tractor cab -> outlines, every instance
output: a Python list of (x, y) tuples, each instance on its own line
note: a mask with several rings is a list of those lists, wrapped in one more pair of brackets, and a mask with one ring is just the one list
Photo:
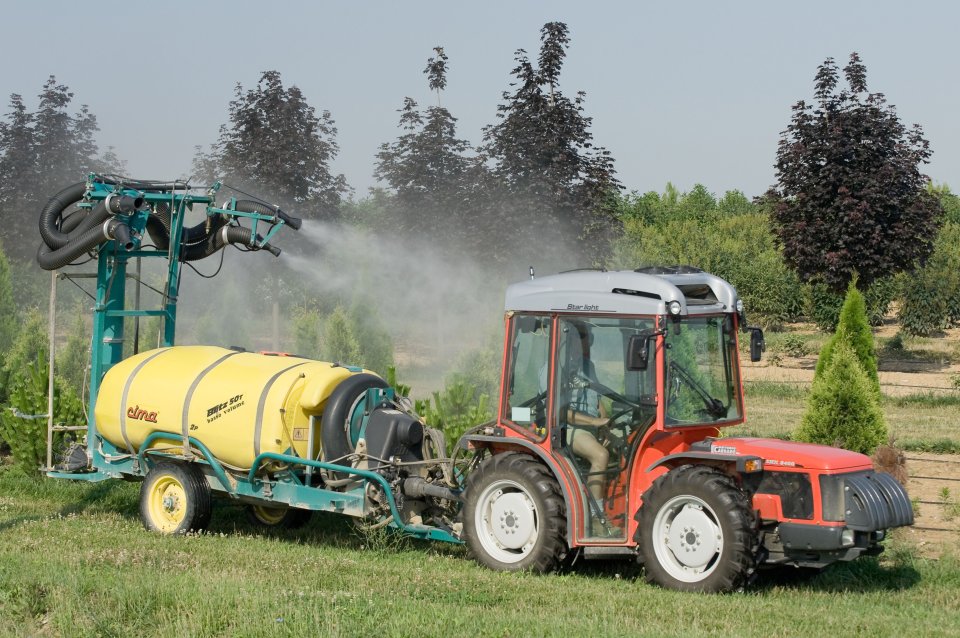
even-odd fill
[(625, 272), (580, 271), (529, 280), (509, 287), (507, 294), (507, 342), (498, 425), (529, 446), (535, 447), (555, 465), (569, 502), (571, 540), (577, 543), (607, 545), (631, 542), (639, 496), (650, 482), (641, 450), (660, 438), (673, 448), (678, 442), (717, 434), (716, 428), (743, 422), (744, 412), (737, 348), (737, 330), (741, 320), (735, 291), (727, 282), (693, 268), (680, 268)]

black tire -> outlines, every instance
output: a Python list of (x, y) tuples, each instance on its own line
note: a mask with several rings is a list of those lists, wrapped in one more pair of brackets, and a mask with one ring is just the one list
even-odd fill
[[(354, 449), (349, 432), (349, 419), (357, 401), (362, 399), (367, 390), (371, 388), (388, 388), (387, 382), (375, 375), (363, 373), (351, 376), (340, 383), (333, 391), (328, 399), (321, 418), (321, 438), (324, 461), (331, 462), (353, 453)], [(334, 473), (337, 479), (346, 478), (346, 474)]]
[(264, 528), (275, 528), (298, 529), (308, 524), (312, 517), (313, 511), (288, 507), (273, 507), (256, 504), (248, 504), (245, 509), (248, 521), (253, 525)]
[(140, 495), (140, 515), (145, 529), (165, 534), (184, 534), (190, 531), (200, 531), (208, 527), (212, 512), (212, 498), (210, 489), (205, 477), (195, 465), (165, 461), (159, 463), (150, 470), (141, 486)]
[(548, 468), (528, 454), (514, 453), (502, 453), (488, 458), (470, 475), (466, 484), (464, 514), (464, 534), (467, 545), (475, 559), (482, 565), (497, 571), (529, 571), (543, 573), (557, 570), (567, 554), (565, 505), (559, 484)]
[(647, 581), (669, 589), (702, 592), (726, 592), (741, 589), (755, 570), (758, 538), (755, 518), (747, 495), (739, 489), (732, 477), (715, 468), (701, 465), (685, 465), (674, 469), (657, 479), (643, 495), (643, 503), (636, 516), (639, 523), (635, 537)]

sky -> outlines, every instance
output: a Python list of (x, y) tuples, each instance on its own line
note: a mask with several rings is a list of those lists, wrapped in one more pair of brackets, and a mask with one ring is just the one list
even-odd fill
[(594, 143), (611, 150), (620, 182), (630, 191), (662, 190), (669, 181), (684, 191), (699, 182), (718, 195), (734, 188), (754, 197), (775, 183), (774, 161), (779, 134), (788, 125), (793, 103), (812, 97), (815, 69), (829, 56), (843, 66), (852, 51), (859, 52), (868, 70), (868, 89), (885, 94), (906, 124), (920, 123), (934, 153), (924, 173), (960, 191), (960, 83), (958, 79), (960, 3), (919, 1), (683, 2), (484, 1), (480, 2), (300, 1), (90, 2), (2, 2), (4, 37), (0, 39), (0, 100), (21, 93), (32, 111), (45, 79), (52, 74), (75, 93), (73, 110), (86, 103), (98, 119), (101, 151), (110, 145), (127, 164), (129, 176), (146, 180), (188, 176), (195, 148), (215, 142), (237, 84), (253, 89), (262, 71), (278, 70), (286, 85), (297, 85), (317, 111), (329, 110), (337, 125), (340, 153), (331, 168), (344, 176), (360, 198), (376, 183), (372, 172), (378, 146), (398, 136), (398, 111), (407, 95), (426, 107), (435, 103), (422, 72), (434, 46), (443, 46), (450, 60), (444, 104), (458, 120), (458, 136), (479, 144), (483, 126), (495, 122), (502, 92), (509, 88), (516, 49), (526, 49), (535, 61), (542, 24), (559, 20), (569, 25), (571, 42), (560, 85), (568, 95), (586, 91), (585, 114), (593, 118)]

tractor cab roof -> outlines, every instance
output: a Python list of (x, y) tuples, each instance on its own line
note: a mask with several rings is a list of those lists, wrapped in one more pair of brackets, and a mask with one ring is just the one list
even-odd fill
[(735, 288), (723, 279), (689, 266), (657, 266), (628, 271), (580, 270), (535, 278), (510, 285), (506, 292), (505, 311), (598, 313), (655, 315), (668, 313), (667, 304), (673, 301), (679, 302), (681, 307), (680, 315), (735, 312), (738, 298)]

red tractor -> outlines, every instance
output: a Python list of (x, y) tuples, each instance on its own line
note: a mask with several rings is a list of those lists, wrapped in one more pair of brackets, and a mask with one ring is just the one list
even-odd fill
[(538, 278), (509, 286), (506, 296), (506, 327), (500, 406), (495, 422), (465, 436), (461, 442), (484, 458), (470, 473), (463, 496), (463, 537), (479, 562), (493, 569), (551, 571), (578, 557), (639, 557), (648, 580), (671, 589), (724, 592), (742, 587), (761, 566), (787, 565), (817, 568), (881, 551), (886, 530), (913, 523), (912, 506), (903, 487), (888, 474), (876, 472), (868, 456), (825, 446), (749, 437), (723, 437), (720, 428), (744, 423), (745, 410), (738, 351), (738, 333), (750, 333), (751, 360), (759, 360), (763, 345), (762, 330), (747, 327), (742, 303), (730, 283), (691, 267), (665, 267), (616, 272), (578, 271)]

